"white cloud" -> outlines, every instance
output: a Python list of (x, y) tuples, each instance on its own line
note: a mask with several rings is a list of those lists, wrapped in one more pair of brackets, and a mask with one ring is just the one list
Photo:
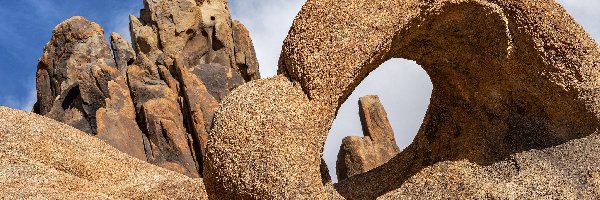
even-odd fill
[(8, 96), (0, 97), (0, 105), (6, 107), (18, 109), (26, 111), (31, 111), (33, 107), (37, 100), (37, 94), (35, 89), (35, 85), (31, 86), (31, 84), (28, 84), (27, 88), (29, 88), (25, 99), (10, 95)]
[(230, 1), (230, 7), (233, 19), (239, 20), (249, 29), (254, 45), (260, 65), (261, 77), (271, 77), (276, 75), (277, 65), (283, 42), (296, 15), (305, 1), (299, 0), (246, 0), (244, 1)]

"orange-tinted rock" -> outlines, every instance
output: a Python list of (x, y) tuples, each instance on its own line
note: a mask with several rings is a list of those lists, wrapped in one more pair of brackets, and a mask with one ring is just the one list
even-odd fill
[[(308, 0), (296, 18), (283, 45), (278, 73), (292, 83), (297, 84), (304, 95), (286, 96), (288, 87), (273, 88), (268, 92), (262, 91), (267, 87), (281, 83), (280, 79), (269, 79), (252, 89), (238, 90), (228, 97), (237, 101), (225, 101), (215, 116), (215, 125), (211, 133), (225, 138), (215, 137), (215, 146), (209, 136), (208, 152), (218, 152), (210, 165), (234, 167), (243, 164), (231, 164), (235, 158), (254, 158), (252, 167), (257, 170), (273, 166), (286, 166), (300, 158), (308, 161), (290, 168), (282, 168), (278, 172), (284, 177), (291, 177), (302, 170), (307, 185), (316, 186), (321, 174), (310, 171), (320, 166), (316, 161), (322, 154), (324, 141), (340, 106), (367, 75), (390, 58), (404, 58), (414, 60), (421, 65), (430, 77), (433, 84), (431, 102), (423, 123), (413, 143), (385, 164), (368, 172), (350, 177), (335, 186), (344, 197), (352, 199), (372, 199), (401, 187), (402, 183), (423, 168), (442, 161), (465, 159), (480, 165), (489, 165), (504, 159), (513, 153), (550, 147), (593, 134), (600, 126), (600, 76), (598, 72), (600, 50), (594, 40), (555, 1), (545, 0), (540, 1), (518, 0), (511, 1), (489, 0), (433, 0), (379, 1), (363, 0), (347, 1), (325, 0)], [(222, 182), (207, 182), (207, 187), (228, 187), (230, 183), (238, 184), (234, 191), (241, 194), (253, 193), (259, 198), (269, 198), (271, 193), (282, 191), (300, 195), (307, 190), (294, 184), (258, 191), (269, 178), (258, 176), (241, 176), (234, 174), (220, 174)], [(251, 153), (231, 147), (226, 139), (254, 135), (244, 142), (262, 144), (262, 139), (282, 134), (294, 134), (297, 140), (288, 140), (283, 144), (266, 144), (261, 148), (270, 149), (270, 157), (256, 159)], [(306, 100), (301, 107), (282, 109), (263, 109), (247, 102), (259, 102), (263, 105), (283, 101), (292, 102)], [(303, 143), (306, 147), (282, 160), (269, 158), (283, 156), (283, 149)], [(252, 110), (261, 117), (230, 120), (239, 110)], [(294, 127), (293, 133), (273, 128), (281, 126)], [(231, 127), (248, 132), (231, 131)], [(317, 138), (308, 142), (300, 138)], [(254, 171), (243, 171), (247, 174), (259, 173)], [(253, 97), (245, 101), (240, 97)]]
[(385, 163), (395, 156), (400, 150), (397, 145), (394, 137), (394, 133), (388, 119), (384, 108), (377, 96), (366, 96), (359, 99), (359, 113), (364, 132), (364, 137), (359, 137), (353, 136), (344, 138), (338, 154), (338, 159), (336, 165), (336, 170), (337, 176), (340, 181), (352, 176), (366, 172), (379, 166)]
[[(166, 160), (170, 160), (165, 167), (193, 176), (202, 175), (202, 157), (215, 110), (219, 101), (228, 95), (231, 90), (246, 82), (236, 64), (234, 36), (231, 19), (226, 1), (204, 1), (184, 0), (168, 1), (164, 0), (154, 1), (144, 0), (144, 7), (140, 12), (140, 17), (130, 16), (130, 29), (132, 37), (132, 46), (137, 55), (137, 67), (130, 71), (130, 83), (139, 121), (146, 120), (151, 113), (152, 119), (165, 119), (174, 120), (168, 138), (173, 139), (185, 136), (188, 143), (186, 148), (181, 145), (161, 142), (159, 131), (153, 127), (154, 122), (140, 124), (147, 137), (146, 151), (155, 153), (146, 156), (165, 155), (161, 158), (153, 158), (151, 162), (159, 164)], [(250, 63), (257, 69), (256, 59), (251, 59), (249, 51), (253, 49), (249, 38), (243, 38), (245, 43), (243, 51), (250, 56), (244, 58), (243, 64)], [(172, 108), (167, 112), (163, 112), (157, 107), (160, 102), (153, 106), (144, 105), (153, 98)], [(197, 168), (197, 173), (191, 172), (192, 163)], [(171, 146), (168, 148), (154, 148), (158, 146)], [(242, 37), (250, 36), (246, 33)]]
[(74, 17), (57, 26), (53, 32), (53, 37), (44, 49), (44, 53), (38, 65), (37, 78), (38, 103), (35, 110), (39, 114), (44, 115), (72, 126), (90, 134), (97, 136), (118, 149), (140, 159), (145, 160), (142, 138), (142, 134), (135, 120), (135, 113), (129, 94), (129, 90), (123, 76), (117, 70), (102, 29), (100, 26), (82, 17)]
[(246, 82), (253, 80), (260, 79), (259, 65), (249, 31), (246, 28), (240, 21), (235, 20), (233, 23), (233, 32), (235, 48), (235, 57), (237, 68)]
[(138, 121), (146, 137), (145, 141), (146, 155), (149, 162), (186, 175), (194, 177), (199, 177), (199, 172), (196, 160), (197, 156), (194, 151), (193, 146), (193, 138), (187, 133), (182, 112), (177, 94), (160, 78), (158, 67), (146, 61), (143, 66), (133, 65), (129, 66), (128, 73), (128, 78), (136, 109)]
[(124, 77), (126, 76), (127, 66), (133, 64), (136, 59), (136, 53), (131, 46), (128, 41), (125, 40), (122, 36), (117, 33), (113, 32), (110, 36), (111, 49), (112, 49), (116, 63), (117, 67)]
[(207, 143), (208, 137), (208, 133), (212, 124), (212, 121), (215, 110), (217, 109), (218, 103), (208, 91), (202, 81), (192, 73), (189, 70), (183, 63), (183, 58), (179, 57), (175, 59), (177, 75), (180, 79), (184, 102), (184, 114), (190, 115), (187, 118), (190, 125), (192, 134), (195, 142), (199, 144), (201, 148), (200, 152), (204, 153)]
[(145, 1), (145, 8), (141, 10), (141, 17), (130, 16), (133, 48), (138, 52), (145, 55), (150, 60), (165, 65), (167, 69), (174, 69), (174, 59), (178, 54), (182, 54), (183, 64), (189, 68), (204, 82), (206, 87), (218, 102), (233, 89), (247, 81), (259, 78), (258, 64), (248, 31), (238, 22), (232, 23), (226, 1), (207, 1), (199, 2), (192, 0), (186, 0), (168, 1), (163, 0), (159, 1)]
[[(203, 154), (214, 113), (219, 101), (228, 95), (230, 91), (249, 80), (258, 79), (258, 65), (248, 31), (237, 21), (233, 27), (226, 1), (164, 0), (144, 1), (144, 7), (140, 12), (140, 18), (130, 15), (131, 46), (120, 34), (112, 33), (110, 39), (112, 54), (99, 25), (78, 17), (69, 20), (58, 26), (40, 62), (37, 75), (38, 99), (34, 111), (53, 118), (103, 139), (119, 149), (136, 157), (166, 168), (194, 177), (201, 176)], [(252, 78), (242, 77), (241, 71)], [(181, 56), (176, 63), (176, 56)]]
[(121, 151), (129, 154), (137, 158), (145, 161), (146, 157), (143, 145), (142, 133), (136, 121), (136, 113), (131, 98), (129, 89), (125, 81), (125, 77), (121, 76), (119, 71), (118, 71), (113, 67), (105, 66), (101, 66), (102, 73), (114, 75), (113, 76), (112, 80), (107, 80), (107, 89), (108, 91), (105, 106), (101, 108), (96, 112), (97, 136)]

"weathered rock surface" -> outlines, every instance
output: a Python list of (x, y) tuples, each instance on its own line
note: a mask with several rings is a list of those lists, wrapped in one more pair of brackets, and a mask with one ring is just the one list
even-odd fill
[(322, 199), (326, 198), (325, 190), (321, 170), (321, 158), (319, 146), (324, 142), (325, 137), (314, 134), (317, 130), (315, 120), (318, 116), (310, 115), (312, 107), (309, 100), (298, 85), (291, 82), (285, 77), (278, 76), (274, 78), (256, 80), (241, 86), (228, 96), (221, 102), (222, 106), (216, 111), (214, 124), (209, 136), (206, 157), (207, 161), (204, 167), (206, 188), (210, 198), (219, 199)]
[(127, 67), (135, 62), (136, 58), (136, 53), (131, 46), (128, 41), (125, 40), (122, 36), (117, 33), (113, 32), (110, 36), (111, 48), (113, 52), (117, 67), (124, 77), (127, 72)]
[[(99, 26), (80, 17), (74, 17), (57, 26), (39, 62), (37, 74), (38, 100), (34, 111), (79, 129), (70, 128), (46, 118), (0, 107), (0, 168), (1, 196), (52, 198), (101, 198), (324, 199), (350, 199), (401, 198), (437, 198), (446, 196), (460, 198), (598, 198), (599, 151), (600, 95), (600, 48), (555, 1), (445, 0), (372, 1), (308, 0), (293, 25), (283, 46), (278, 77), (259, 80), (256, 58), (248, 32), (241, 24), (231, 21), (226, 1), (146, 0), (139, 18), (130, 16), (133, 57), (127, 43), (116, 35), (111, 40), (113, 55)], [(362, 80), (381, 63), (396, 57), (415, 60), (428, 72), (434, 86), (430, 106), (422, 126), (412, 144), (383, 165), (344, 180), (333, 187), (322, 162), (323, 144), (339, 107)], [(366, 102), (361, 106), (366, 136), (349, 149), (375, 149), (360, 146), (369, 141), (390, 142), (391, 128), (383, 123), (383, 108)], [(170, 170), (161, 169), (120, 153), (116, 149)], [(194, 177), (205, 176), (206, 193), (201, 179), (191, 179), (171, 171)], [(398, 147), (386, 146), (381, 152), (394, 152)], [(115, 149), (97, 139), (103, 139)]]
[(38, 90), (38, 102), (34, 111), (72, 126), (103, 139), (119, 149), (143, 160), (192, 177), (202, 177), (202, 161), (213, 116), (219, 101), (229, 94), (231, 90), (248, 81), (259, 79), (258, 64), (249, 33), (240, 22), (232, 23), (226, 1), (155, 0), (144, 2), (144, 8), (140, 12), (140, 18), (130, 16), (131, 45), (118, 33), (112, 33), (110, 39), (112, 54), (100, 26), (81, 17), (76, 17), (64, 22), (55, 29), (53, 37), (46, 47), (38, 68), (37, 82)]
[(120, 150), (140, 159), (145, 159), (141, 132), (135, 120), (135, 113), (131, 100), (128, 87), (122, 75), (117, 70), (102, 30), (100, 26), (82, 17), (74, 17), (57, 26), (53, 32), (53, 37), (44, 49), (44, 54), (39, 62), (37, 72), (37, 85), (38, 101), (33, 111), (65, 123), (90, 134), (96, 135)]
[[(294, 87), (274, 87), (283, 83), (281, 79), (269, 79), (245, 89), (241, 89), (228, 96), (215, 116), (216, 124), (209, 135), (208, 150), (210, 170), (226, 169), (207, 181), (207, 188), (217, 188), (236, 194), (250, 194), (255, 198), (271, 198), (273, 193), (283, 192), (300, 196), (308, 191), (315, 198), (320, 198), (323, 190), (314, 189), (308, 190), (292, 181), (285, 186), (265, 187), (276, 182), (269, 178), (258, 174), (273, 166), (280, 166), (277, 171), (283, 179), (292, 179), (302, 170), (304, 184), (316, 188), (321, 178), (317, 171), (324, 141), (337, 110), (359, 83), (373, 70), (388, 59), (396, 57), (415, 60), (428, 72), (433, 84), (431, 103), (422, 126), (413, 143), (385, 164), (366, 173), (356, 175), (336, 185), (339, 192), (348, 199), (372, 199), (401, 187), (406, 180), (426, 167), (442, 161), (468, 160), (478, 165), (490, 165), (505, 159), (512, 154), (533, 149), (544, 149), (593, 134), (599, 128), (600, 104), (599, 86), (600, 76), (596, 69), (600, 63), (600, 52), (596, 43), (555, 1), (443, 0), (376, 1), (360, 0), (343, 2), (332, 0), (309, 0), (303, 7), (285, 40), (280, 61), (279, 71)], [(242, 143), (259, 144), (260, 152), (270, 152), (263, 158), (244, 148), (257, 147), (232, 145), (238, 138)], [(259, 102), (303, 102), (299, 105), (286, 104), (286, 108), (261, 108)], [(298, 133), (296, 138), (277, 143), (265, 138)], [(304, 146), (292, 153), (283, 150), (300, 144)], [(252, 160), (252, 164), (236, 160), (238, 158)], [(235, 169), (243, 169), (239, 174), (231, 174)], [(299, 158), (306, 162), (298, 163)]]
[(338, 158), (336, 164), (336, 173), (339, 180), (343, 180), (349, 177), (366, 172), (379, 166), (385, 163), (395, 156), (400, 150), (396, 143), (393, 131), (384, 108), (377, 96), (367, 96), (359, 98), (359, 113), (364, 132), (363, 133), (365, 137), (360, 137), (352, 136), (344, 138), (338, 154)]
[(248, 82), (248, 81), (260, 79), (259, 65), (250, 35), (249, 31), (246, 28), (242, 23), (236, 20), (237, 21), (233, 21), (233, 30), (235, 49), (235, 58), (237, 67), (245, 81)]
[(600, 166), (597, 161), (600, 157), (600, 138), (596, 133), (585, 138), (571, 141), (562, 145), (541, 150), (533, 150), (512, 155), (507, 160), (486, 166), (482, 166), (465, 161), (451, 161), (441, 162), (426, 168), (410, 178), (398, 189), (380, 197), (377, 199), (436, 199), (441, 197), (449, 199), (550, 199), (600, 199)]
[(76, 129), (51, 119), (30, 113), (0, 107), (0, 186), (0, 197), (12, 199), (165, 199), (207, 199), (202, 179), (192, 179), (182, 175), (147, 163), (138, 159), (128, 156), (100, 140)]
[(202, 77), (202, 82), (218, 82), (218, 84), (205, 84), (218, 101), (228, 94), (231, 90), (247, 81), (259, 79), (258, 64), (252, 43), (247, 31), (241, 23), (232, 23), (226, 0), (208, 1), (181, 0), (173, 1), (160, 0), (162, 1), (144, 1), (145, 8), (141, 10), (139, 19), (132, 15), (130, 24), (134, 49), (138, 52), (144, 54), (150, 60), (168, 66), (173, 66), (173, 59), (180, 53), (184, 59), (183, 64), (191, 69), (200, 68), (204, 72), (214, 72), (209, 76)]
[(138, 121), (145, 135), (147, 158), (149, 162), (196, 178), (200, 175), (196, 161), (195, 153), (191, 143), (192, 138), (187, 134), (184, 122), (184, 117), (178, 101), (179, 100), (177, 88), (172, 89), (161, 77), (159, 70), (156, 66), (149, 63), (142, 63), (142, 66), (132, 65), (129, 67), (128, 74), (131, 90), (138, 115)]

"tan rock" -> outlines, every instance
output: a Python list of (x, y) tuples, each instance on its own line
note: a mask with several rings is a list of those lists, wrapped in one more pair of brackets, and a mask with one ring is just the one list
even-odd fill
[(123, 76), (117, 75), (118, 73), (114, 67), (101, 66), (102, 70), (106, 70), (105, 73), (112, 74), (114, 78), (111, 80), (107, 80), (107, 89), (108, 91), (105, 106), (96, 111), (97, 136), (116, 148), (121, 151), (129, 154), (139, 159), (146, 161), (146, 157), (143, 145), (143, 134), (139, 128), (136, 119), (136, 112), (130, 95), (130, 91), (125, 81)]
[(179, 82), (182, 83), (182, 90), (185, 103), (184, 104), (184, 113), (191, 115), (185, 118), (190, 119), (191, 127), (193, 127), (192, 132), (194, 139), (201, 147), (200, 151), (195, 152), (205, 152), (208, 138), (208, 133), (212, 124), (214, 113), (218, 106), (218, 102), (213, 97), (207, 90), (204, 84), (192, 73), (188, 69), (183, 63), (183, 58), (180, 56), (175, 59), (177, 71), (177, 75), (180, 79)]
[[(258, 64), (248, 31), (238, 22), (233, 26), (226, 1), (162, 0), (144, 1), (144, 8), (140, 12), (140, 18), (130, 16), (131, 45), (117, 33), (112, 33), (110, 39), (113, 51), (111, 55), (101, 27), (78, 16), (62, 23), (54, 30), (54, 36), (47, 46), (38, 68), (37, 82), (39, 99), (33, 111), (66, 123), (83, 131), (100, 137), (119, 149), (136, 157), (192, 177), (201, 177), (202, 157), (217, 104), (233, 89), (249, 80), (258, 79)], [(181, 56), (178, 63), (174, 62), (176, 56)], [(242, 70), (247, 77), (241, 77)]]
[[(248, 81), (259, 78), (258, 65), (252, 44), (247, 31), (240, 23), (232, 24), (226, 1), (204, 1), (198, 2), (193, 0), (161, 1), (145, 1), (145, 7), (142, 11), (139, 19), (133, 16), (130, 17), (130, 24), (134, 49), (143, 54), (151, 61), (165, 65), (167, 69), (174, 69), (173, 59), (180, 53), (184, 60), (183, 64), (191, 69), (199, 69), (201, 72), (194, 73), (205, 83), (207, 88), (218, 102), (234, 88)], [(242, 79), (242, 73), (247, 76)], [(236, 58), (241, 59), (236, 62)]]
[(256, 80), (243, 85), (238, 88), (223, 100), (216, 112), (212, 130), (209, 134), (204, 172), (206, 188), (210, 198), (219, 199), (325, 199), (326, 195), (321, 170), (321, 155), (319, 147), (324, 142), (325, 138), (314, 133), (319, 131), (314, 120), (319, 117), (311, 114), (311, 105), (309, 100), (298, 85), (291, 82), (285, 77), (278, 76), (274, 78)]
[(377, 199), (429, 199), (442, 197), (450, 199), (540, 199), (548, 198), (557, 199), (600, 199), (599, 180), (600, 166), (597, 161), (600, 157), (600, 138), (596, 133), (585, 138), (574, 140), (558, 146), (540, 150), (532, 150), (512, 155), (504, 161), (487, 166), (483, 166), (465, 161), (451, 161), (441, 162), (426, 168), (410, 178), (398, 189), (381, 196)]
[(199, 173), (197, 160), (200, 155), (196, 155), (192, 144), (194, 143), (193, 138), (187, 133), (182, 112), (177, 94), (161, 79), (158, 71), (158, 67), (149, 63), (143, 63), (144, 67), (133, 65), (129, 66), (128, 73), (128, 77), (136, 108), (136, 113), (143, 131), (146, 137), (145, 142), (146, 155), (149, 162), (192, 177), (200, 177)]
[(176, 199), (207, 199), (202, 179), (192, 179), (170, 171), (154, 166), (135, 158), (128, 156), (98, 139), (76, 129), (42, 116), (6, 108), (0, 106), (0, 186), (0, 196), (11, 199), (161, 199), (165, 198)]
[[(208, 152), (212, 173), (218, 169), (224, 170), (206, 181), (209, 195), (212, 187), (235, 194), (247, 194), (254, 198), (270, 198), (272, 193), (307, 194), (316, 199), (323, 198), (321, 189), (308, 190), (295, 184), (267, 188), (263, 185), (277, 183), (258, 173), (267, 172), (274, 166), (280, 166), (275, 171), (283, 177), (295, 177), (301, 170), (308, 187), (319, 187), (320, 173), (311, 171), (318, 168), (324, 141), (337, 110), (359, 83), (380, 64), (393, 57), (412, 59), (421, 65), (429, 74), (433, 84), (431, 103), (422, 126), (413, 143), (387, 163), (366, 173), (353, 176), (335, 186), (343, 196), (350, 199), (372, 199), (401, 187), (402, 183), (425, 167), (439, 162), (466, 159), (479, 165), (489, 165), (504, 159), (517, 152), (551, 147), (592, 134), (599, 128), (599, 75), (595, 69), (599, 64), (600, 52), (596, 43), (555, 1), (443, 0), (376, 1), (362, 0), (341, 2), (333, 0), (310, 0), (303, 6), (284, 43), (278, 72), (297, 85), (292, 88), (279, 86), (284, 80), (268, 79), (236, 91), (226, 98), (216, 115), (214, 127), (209, 135)], [(244, 143), (259, 144), (261, 150), (252, 152), (231, 144), (238, 139)], [(297, 137), (280, 143), (264, 138), (293, 134)], [(301, 145), (305, 146), (292, 152), (282, 150)], [(283, 110), (277, 102), (288, 102)], [(231, 174), (234, 169), (242, 169), (240, 174)], [(305, 163), (296, 163), (297, 159), (304, 159)], [(269, 157), (260, 158), (261, 152)], [(302, 102), (299, 106), (289, 102)]]
[(326, 195), (326, 199), (331, 200), (343, 200), (344, 198), (335, 190), (328, 168), (324, 159), (322, 157), (321, 161), (320, 170), (322, 182), (325, 188)]
[[(229, 94), (231, 90), (246, 82), (237, 66), (247, 65), (255, 79), (258, 77), (258, 66), (249, 34), (239, 22), (235, 27), (239, 34), (235, 35), (226, 1), (163, 0), (151, 1), (144, 0), (144, 8), (140, 12), (140, 17), (130, 16), (130, 27), (133, 49), (139, 55), (136, 61), (137, 67), (131, 73), (135, 80), (130, 81), (134, 101), (139, 119), (145, 119), (145, 115), (151, 112), (154, 119), (174, 119), (173, 130), (176, 138), (187, 136), (188, 148), (184, 149), (183, 143), (175, 145), (177, 148), (160, 148), (154, 148), (153, 145), (167, 145), (167, 143), (158, 144), (150, 138), (160, 135), (151, 127), (154, 122), (141, 125), (147, 136), (146, 150), (154, 152), (150, 157), (163, 153), (167, 157), (177, 157), (176, 161), (169, 161), (167, 166), (171, 169), (193, 175), (201, 175), (202, 157), (215, 110), (219, 101)], [(143, 103), (152, 99), (162, 99), (151, 108)], [(198, 172), (192, 174), (189, 155), (192, 156)], [(164, 112), (157, 106), (162, 103), (169, 106), (173, 111)], [(236, 46), (240, 49), (238, 54), (241, 60), (236, 62)], [(161, 163), (160, 159), (153, 158), (153, 163)], [(179, 61), (174, 62), (179, 55)], [(171, 154), (178, 151), (178, 155)]]
[(132, 43), (132, 47), (137, 54), (143, 54), (151, 60), (156, 61), (162, 53), (161, 49), (159, 49), (159, 40), (158, 36), (154, 31), (152, 27), (146, 26), (142, 23), (150, 23), (150, 21), (146, 22), (141, 22), (136, 16), (130, 15), (130, 30)]
[(384, 108), (377, 96), (366, 96), (359, 99), (359, 113), (364, 132), (364, 137), (357, 137), (353, 136), (344, 138), (338, 154), (338, 159), (336, 163), (336, 170), (337, 176), (340, 181), (352, 176), (366, 172), (379, 166), (385, 163), (395, 156), (400, 150), (396, 143), (393, 131)]
[[(136, 157), (192, 177), (200, 177), (202, 172), (202, 157), (215, 110), (219, 101), (233, 89), (249, 80), (258, 78), (258, 65), (248, 31), (239, 22), (233, 27), (226, 1), (163, 0), (145, 1), (139, 18), (130, 15), (131, 46), (120, 34), (112, 33), (110, 39), (112, 49), (111, 53), (101, 27), (78, 16), (58, 25), (40, 61), (37, 78), (39, 100), (33, 111), (61, 121), (103, 139), (119, 149)], [(242, 70), (252, 78), (242, 78), (239, 67), (246, 67)], [(181, 56), (179, 64), (173, 62), (176, 56)], [(236, 47), (240, 51), (237, 55), (241, 60), (236, 62)]]
[(118, 149), (140, 159), (145, 160), (142, 137), (142, 133), (138, 127), (135, 118), (135, 113), (127, 85), (123, 77), (116, 68), (102, 29), (100, 26), (82, 17), (74, 17), (57, 26), (53, 32), (53, 37), (44, 49), (44, 53), (38, 65), (37, 85), (38, 97), (38, 102), (34, 110), (41, 114), (62, 122), (103, 139)]
[(116, 63), (117, 67), (124, 77), (126, 77), (127, 67), (135, 62), (136, 58), (136, 54), (129, 42), (125, 40), (122, 36), (115, 32), (113, 32), (110, 36), (111, 49), (112, 49)]
[(246, 28), (240, 21), (235, 20), (233, 23), (233, 32), (235, 48), (235, 57), (237, 68), (246, 82), (254, 80), (260, 79), (259, 65), (249, 31)]

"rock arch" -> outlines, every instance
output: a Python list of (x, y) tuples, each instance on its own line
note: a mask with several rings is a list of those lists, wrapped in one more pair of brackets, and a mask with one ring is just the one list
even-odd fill
[[(324, 194), (324, 189), (314, 189), (320, 182), (318, 172), (324, 139), (340, 106), (354, 89), (369, 73), (386, 60), (395, 57), (407, 58), (417, 61), (428, 73), (434, 86), (431, 103), (421, 129), (411, 145), (388, 163), (365, 174), (353, 177), (337, 185), (337, 189), (348, 199), (373, 199), (400, 186), (406, 179), (424, 167), (440, 161), (466, 159), (479, 164), (490, 164), (516, 152), (553, 146), (594, 133), (599, 125), (598, 73), (599, 53), (597, 45), (581, 27), (555, 1), (445, 0), (378, 1), (358, 0), (341, 2), (333, 0), (308, 0), (296, 19), (283, 46), (278, 77), (247, 84), (231, 94), (216, 113), (214, 126), (209, 137), (207, 189), (209, 194), (216, 192), (253, 197), (280, 198), (307, 195), (315, 197)], [(262, 176), (257, 169), (268, 169), (278, 170), (278, 176)], [(290, 147), (307, 148), (297, 154), (288, 155)], [(277, 143), (278, 136), (286, 135), (286, 149)], [(252, 154), (258, 151), (280, 159), (269, 159)], [(250, 141), (231, 149), (232, 141)], [(258, 160), (254, 162), (234, 162), (236, 158)], [(297, 174), (303, 174), (304, 179), (298, 181)], [(277, 168), (272, 166), (289, 166), (289, 168)], [(240, 175), (230, 173), (237, 169)], [(238, 150), (246, 148), (257, 150)]]

